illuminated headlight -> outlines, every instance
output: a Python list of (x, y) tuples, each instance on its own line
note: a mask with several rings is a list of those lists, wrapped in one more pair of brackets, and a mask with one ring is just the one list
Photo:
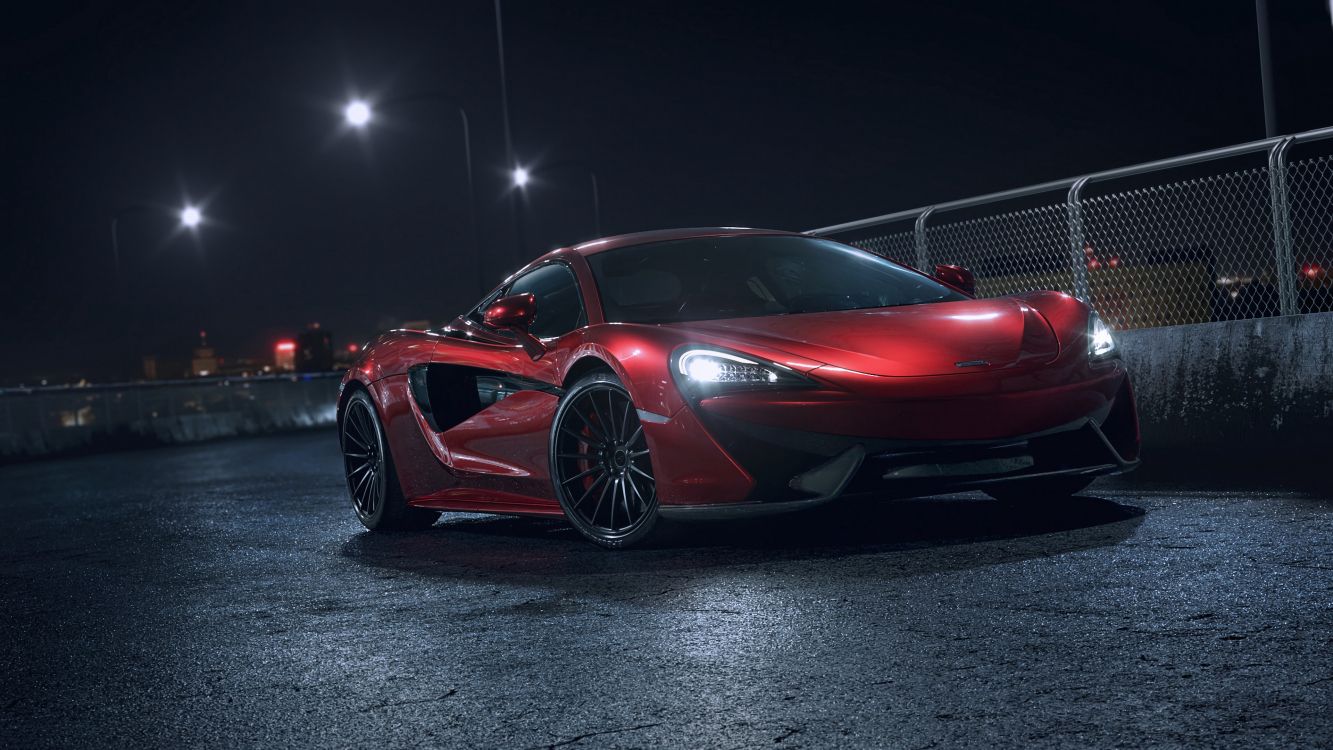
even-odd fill
[(682, 384), (697, 390), (715, 390), (734, 387), (739, 388), (773, 386), (808, 386), (810, 381), (784, 366), (714, 349), (687, 349), (676, 357), (675, 369)]
[(1091, 312), (1089, 319), (1089, 357), (1094, 358), (1106, 358), (1116, 353), (1117, 346), (1110, 328), (1101, 319), (1096, 312)]

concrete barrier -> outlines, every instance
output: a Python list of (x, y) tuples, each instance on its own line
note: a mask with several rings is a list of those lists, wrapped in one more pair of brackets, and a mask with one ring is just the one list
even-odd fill
[(1333, 312), (1124, 331), (1117, 335), (1138, 396), (1143, 440), (1143, 464), (1136, 476), (1137, 480), (1180, 479), (1196, 484), (1217, 482), (1251, 486), (1333, 487)]
[(182, 381), (0, 390), (0, 462), (92, 451), (189, 442), (334, 425), (337, 387), (342, 373), (317, 373), (297, 375), (196, 379)]

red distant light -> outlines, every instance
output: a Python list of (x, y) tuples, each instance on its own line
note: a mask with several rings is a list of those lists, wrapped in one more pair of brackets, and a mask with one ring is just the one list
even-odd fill
[(1323, 269), (1321, 265), (1317, 263), (1312, 263), (1303, 265), (1303, 273), (1310, 278), (1315, 278), (1323, 272)]
[(296, 347), (295, 342), (291, 341), (281, 341), (276, 344), (276, 351), (283, 352), (294, 351)]
[(352, 352), (350, 353), (355, 353), (359, 351), (359, 347), (356, 343), (351, 343), (347, 345), (347, 351)]
[(1089, 257), (1087, 261), (1088, 267), (1094, 269), (1101, 267), (1101, 263), (1094, 257)]
[(1119, 266), (1121, 262), (1119, 256), (1112, 256), (1108, 261), (1108, 265), (1114, 268)]

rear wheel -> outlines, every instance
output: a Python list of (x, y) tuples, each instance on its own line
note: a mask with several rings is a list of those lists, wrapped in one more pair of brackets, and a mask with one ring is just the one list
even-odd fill
[(994, 499), (1007, 503), (1036, 503), (1067, 498), (1081, 491), (1091, 484), (1094, 478), (1075, 476), (1071, 477), (1048, 477), (1008, 482), (983, 490)]
[(340, 438), (348, 487), (358, 520), (368, 529), (374, 531), (412, 530), (429, 527), (438, 519), (439, 512), (409, 507), (402, 493), (374, 404), (366, 391), (357, 390), (349, 400), (345, 408), (340, 428)]
[(630, 395), (615, 376), (608, 372), (595, 372), (579, 380), (565, 394), (553, 420), (550, 442), (550, 462), (554, 491), (568, 519), (588, 539), (607, 548), (623, 548), (641, 542), (659, 526), (657, 494), (648, 445)]

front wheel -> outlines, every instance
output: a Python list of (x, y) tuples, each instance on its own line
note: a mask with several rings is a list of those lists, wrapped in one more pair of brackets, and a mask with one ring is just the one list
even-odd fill
[(430, 527), (438, 518), (439, 512), (409, 507), (399, 485), (393, 463), (373, 401), (365, 391), (359, 390), (351, 396), (345, 408), (340, 427), (340, 439), (348, 488), (358, 520), (370, 531), (412, 530)]
[(657, 495), (648, 445), (630, 394), (610, 372), (595, 372), (579, 380), (566, 392), (554, 417), (550, 441), (550, 465), (555, 494), (571, 523), (588, 539), (609, 549), (625, 548), (645, 540), (659, 525)]
[(1090, 477), (1060, 477), (1056, 476), (1008, 482), (984, 489), (985, 493), (995, 499), (1005, 503), (1036, 503), (1067, 498), (1088, 487), (1094, 479)]

